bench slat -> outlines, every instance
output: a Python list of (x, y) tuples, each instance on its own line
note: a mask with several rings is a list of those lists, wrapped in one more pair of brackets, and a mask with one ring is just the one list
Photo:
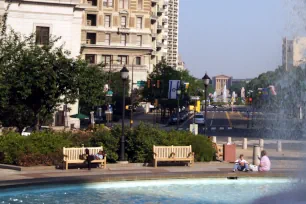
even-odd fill
[(154, 158), (155, 168), (157, 165), (157, 161), (189, 161), (192, 165), (194, 161), (194, 152), (193, 154), (191, 145), (189, 146), (155, 146), (154, 144), (153, 148), (154, 156), (153, 154)]

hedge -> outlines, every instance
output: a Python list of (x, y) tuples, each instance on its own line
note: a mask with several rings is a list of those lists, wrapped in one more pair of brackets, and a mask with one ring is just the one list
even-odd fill
[[(92, 132), (88, 132), (80, 131), (76, 133), (68, 132), (40, 132), (34, 133), (29, 136), (25, 137), (17, 133), (9, 132), (0, 137), (0, 152), (4, 152), (5, 158), (0, 163), (19, 165), (24, 166), (47, 165), (56, 165), (61, 162), (63, 157), (62, 152), (62, 147), (81, 147), (82, 145), (95, 147), (102, 146), (107, 154), (107, 162), (117, 162), (120, 151), (121, 126), (115, 126), (111, 131), (103, 126), (100, 126)], [(149, 124), (142, 123), (132, 130), (127, 127), (125, 130), (126, 142), (126, 157), (129, 162), (151, 162), (153, 158), (153, 145), (176, 145), (183, 146), (192, 145), (196, 161), (210, 161), (213, 159), (214, 151), (210, 140), (206, 137), (202, 135), (195, 136), (191, 133), (187, 131), (177, 131), (173, 130), (169, 132), (156, 128)]]

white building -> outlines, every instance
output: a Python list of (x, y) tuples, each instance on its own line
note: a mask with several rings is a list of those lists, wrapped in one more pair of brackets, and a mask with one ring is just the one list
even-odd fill
[(295, 66), (302, 66), (304, 69), (306, 62), (306, 37), (298, 37), (291, 40), (289, 40), (286, 38), (283, 39), (282, 52), (282, 63), (286, 70), (290, 70), (291, 69)]
[(168, 3), (168, 9), (167, 13), (168, 19), (168, 30), (167, 49), (167, 63), (171, 66), (176, 68), (178, 64), (178, 33), (179, 13), (179, 0), (169, 0)]
[[(80, 55), (81, 37), (82, 14), (83, 10), (78, 7), (79, 0), (23, 0), (21, 1), (13, 1), (8, 11), (7, 25), (16, 31), (26, 35), (28, 35), (36, 32), (36, 38), (39, 43), (43, 44), (48, 42), (49, 35), (61, 37), (56, 46), (64, 45), (64, 49), (71, 51), (71, 58)], [(55, 115), (53, 125), (58, 126), (69, 126), (74, 125), (74, 127), (79, 127), (80, 123), (78, 119), (74, 119), (69, 117), (66, 117), (62, 105)], [(75, 104), (68, 104), (68, 115), (78, 114), (78, 102)], [(7, 0), (0, 0), (0, 17), (4, 13), (7, 6)]]

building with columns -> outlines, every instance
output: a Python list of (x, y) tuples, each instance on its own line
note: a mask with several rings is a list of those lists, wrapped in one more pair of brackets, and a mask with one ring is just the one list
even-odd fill
[(231, 77), (224, 75), (220, 75), (213, 77), (212, 81), (213, 87), (217, 94), (220, 95), (223, 93), (224, 87), (226, 84), (226, 88), (227, 90), (231, 87), (232, 83), (232, 77)]
[[(82, 16), (83, 10), (78, 7), (79, 0), (24, 0), (20, 1), (12, 1), (8, 11), (7, 26), (24, 35), (29, 35), (36, 32), (36, 40), (38, 44), (44, 44), (49, 42), (49, 35), (61, 37), (56, 46), (64, 45), (64, 49), (71, 51), (71, 57), (76, 57), (80, 55), (81, 35)], [(79, 127), (80, 123), (78, 119), (70, 118), (69, 115), (78, 114), (78, 102), (74, 104), (61, 105), (58, 109), (54, 116), (53, 126), (69, 126)], [(3, 16), (7, 7), (8, 0), (0, 0), (0, 16)], [(69, 110), (69, 112), (63, 110)]]

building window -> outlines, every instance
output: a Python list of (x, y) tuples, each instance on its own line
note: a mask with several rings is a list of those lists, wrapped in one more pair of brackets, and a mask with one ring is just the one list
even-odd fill
[(97, 6), (97, 0), (87, 0), (87, 3), (92, 6)]
[(107, 64), (108, 66), (111, 62), (111, 60), (112, 56), (110, 55), (102, 55), (102, 59), (103, 63)]
[(110, 45), (110, 34), (108, 33), (106, 34), (105, 35), (105, 44)]
[(36, 29), (36, 44), (41, 45), (47, 45), (49, 44), (50, 28), (48, 27), (43, 27), (37, 26)]
[(87, 26), (96, 26), (97, 25), (96, 22), (97, 16), (94, 14), (87, 14)]
[(86, 54), (85, 56), (85, 60), (90, 64), (95, 64), (95, 60), (96, 56), (93, 54)]
[(103, 6), (108, 7), (113, 7), (113, 0), (103, 0)]
[(119, 0), (119, 8), (122, 9), (128, 9), (129, 0)]
[(137, 21), (136, 26), (137, 29), (142, 29), (142, 17), (137, 17)]
[(136, 45), (138, 46), (142, 46), (142, 36), (141, 35), (137, 35), (137, 40)]
[(128, 56), (118, 56), (118, 60), (121, 65), (126, 65), (128, 62)]
[(105, 26), (107, 28), (111, 27), (111, 15), (105, 15), (104, 27)]
[(126, 46), (127, 39), (127, 35), (126, 34), (122, 34), (121, 37), (120, 42), (122, 43), (120, 44)]
[(127, 26), (127, 17), (125, 16), (121, 16), (121, 26), (122, 28), (126, 28)]
[(141, 65), (141, 57), (136, 57), (136, 65)]
[(143, 8), (143, 0), (138, 0), (138, 4), (137, 8), (138, 10), (142, 10)]
[(86, 40), (86, 44), (96, 44), (96, 33), (87, 33)]

